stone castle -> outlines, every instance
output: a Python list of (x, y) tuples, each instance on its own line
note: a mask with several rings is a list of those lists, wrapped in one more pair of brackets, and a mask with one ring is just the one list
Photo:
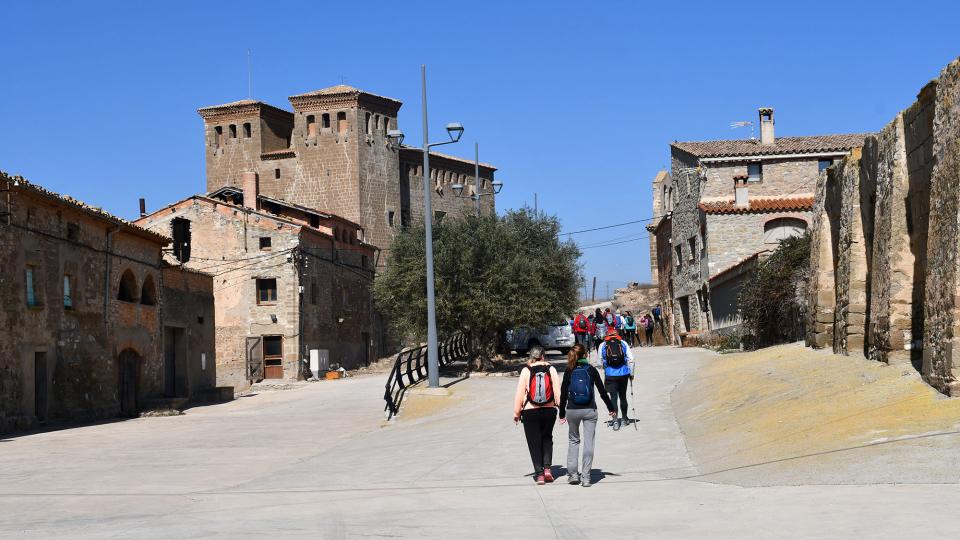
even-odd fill
[[(398, 129), (397, 114), (402, 105), (400, 101), (368, 93), (346, 85), (332, 87), (289, 97), (293, 113), (256, 100), (246, 100), (198, 109), (205, 125), (207, 192), (213, 192), (225, 186), (241, 187), (241, 174), (246, 171), (258, 172), (261, 193), (266, 196), (344, 217), (361, 225), (364, 242), (386, 250), (399, 229), (423, 218), (422, 149), (394, 144), (387, 136), (388, 130)], [(465, 194), (473, 194), (474, 161), (431, 152), (432, 205), (436, 216), (461, 215), (474, 211), (474, 201), (455, 197), (449, 186), (456, 183), (466, 184)], [(481, 192), (490, 192), (496, 167), (480, 164)], [(491, 213), (495, 211), (493, 196), (481, 199), (481, 211)]]

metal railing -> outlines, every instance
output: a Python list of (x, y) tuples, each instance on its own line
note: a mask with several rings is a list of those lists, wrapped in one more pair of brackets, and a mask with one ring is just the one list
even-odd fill
[[(427, 345), (414, 348), (406, 349), (398, 353), (395, 363), (385, 386), (384, 400), (386, 401), (385, 410), (388, 420), (398, 414), (401, 402), (407, 388), (427, 378)], [(439, 346), (439, 366), (443, 367), (454, 362), (466, 360), (470, 355), (470, 343), (468, 337), (458, 333), (443, 342)]]

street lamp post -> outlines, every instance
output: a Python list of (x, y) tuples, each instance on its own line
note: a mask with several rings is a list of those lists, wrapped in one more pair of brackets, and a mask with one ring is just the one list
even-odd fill
[(462, 195), (465, 185), (458, 183), (451, 186), (455, 196), (459, 198), (466, 198), (474, 200), (478, 217), (481, 211), (480, 203), (481, 197), (488, 196), (494, 196), (500, 192), (503, 186), (502, 182), (498, 180), (493, 181), (491, 185), (493, 191), (490, 193), (481, 193), (480, 187), (479, 166), (479, 156), (478, 143), (475, 142), (475, 175), (474, 179), (475, 189), (473, 195)]
[[(459, 141), (465, 128), (458, 123), (450, 123), (445, 127), (451, 140), (437, 143), (429, 143), (425, 65), (421, 65), (422, 100), (423, 156), (423, 165), (422, 178), (424, 190), (424, 211), (427, 305), (427, 317), (428, 387), (433, 388), (439, 387), (439, 366), (435, 294), (433, 249), (432, 226), (432, 198), (430, 182), (429, 155), (431, 147), (455, 143)], [(388, 130), (388, 137), (396, 142), (399, 147), (402, 143), (404, 136), (401, 130)]]

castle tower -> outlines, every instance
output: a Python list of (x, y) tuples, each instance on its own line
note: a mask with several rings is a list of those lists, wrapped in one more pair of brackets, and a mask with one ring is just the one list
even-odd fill
[(244, 171), (257, 171), (264, 175), (260, 168), (261, 156), (288, 149), (294, 119), (291, 113), (259, 101), (243, 100), (222, 105), (202, 108), (197, 111), (204, 120), (207, 182), (207, 191), (213, 191), (224, 186), (242, 187), (241, 176)]

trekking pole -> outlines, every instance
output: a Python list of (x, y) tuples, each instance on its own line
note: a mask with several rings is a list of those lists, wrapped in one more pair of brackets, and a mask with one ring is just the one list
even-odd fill
[(637, 417), (635, 409), (635, 402), (633, 388), (633, 377), (635, 374), (635, 362), (631, 360), (631, 372), (630, 385), (631, 401), (630, 399), (631, 406), (631, 410), (633, 417), (633, 424), (635, 428), (635, 431), (638, 431), (637, 422)]

